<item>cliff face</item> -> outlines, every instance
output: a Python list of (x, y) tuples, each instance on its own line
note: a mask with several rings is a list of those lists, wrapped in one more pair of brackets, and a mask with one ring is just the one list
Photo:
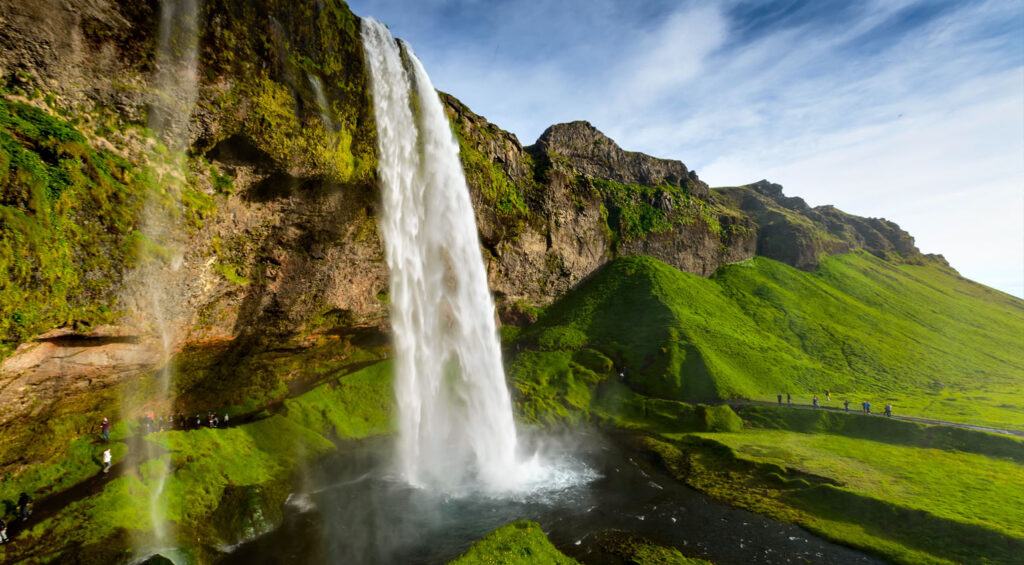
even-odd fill
[[(153, 0), (139, 3), (0, 0), (0, 359), (0, 465), (46, 457), (63, 436), (44, 448), (32, 444), (30, 431), (14, 424), (22, 420), (46, 421), (70, 436), (83, 433), (101, 410), (115, 410), (118, 396), (164, 362), (161, 328), (178, 360), (195, 372), (176, 384), (180, 410), (194, 410), (185, 400), (235, 395), (240, 360), (264, 353), (315, 348), (355, 327), (386, 328), (388, 277), (376, 225), (376, 137), (357, 19), (342, 2), (305, 0), (299, 2), (211, 0), (202, 3), (194, 106), (188, 115), (172, 116), (162, 135), (151, 131), (157, 100), (156, 69), (160, 4)], [(853, 217), (828, 207), (812, 208), (767, 183), (713, 191), (682, 163), (627, 151), (586, 122), (554, 125), (529, 148), (446, 93), (441, 95), (459, 139), (491, 284), (502, 320), (511, 324), (530, 321), (534, 306), (550, 303), (618, 255), (650, 255), (684, 271), (708, 277), (723, 265), (762, 254), (810, 270), (821, 255), (863, 248), (890, 259), (921, 260), (910, 236), (888, 221)], [(281, 393), (303, 370), (274, 371), (268, 363), (257, 396), (265, 400)], [(184, 164), (174, 162), (166, 148), (172, 136), (184, 138), (188, 156)], [(178, 105), (191, 96), (184, 87), (164, 92)], [(156, 297), (162, 302), (164, 329), (153, 323)], [(204, 356), (209, 346), (231, 355)]]
[(442, 95), (461, 144), (462, 158), (475, 204), (482, 241), (488, 252), (490, 279), (503, 320), (514, 323), (529, 318), (529, 306), (547, 304), (616, 256), (641, 254), (654, 256), (684, 271), (707, 276), (722, 265), (754, 256), (756, 228), (749, 218), (712, 200), (708, 186), (682, 163), (626, 151), (587, 122), (554, 125), (544, 132), (535, 145), (524, 148), (515, 136), (486, 121), (450, 95)]
[[(785, 196), (780, 185), (763, 180), (747, 186), (715, 189), (716, 193), (723, 201), (747, 214), (758, 225), (757, 254), (781, 261), (804, 270), (813, 270), (824, 256), (845, 253), (858, 249), (864, 249), (881, 258), (897, 262), (920, 263), (926, 259), (915, 246), (913, 238), (896, 224), (884, 219), (864, 218), (847, 214), (831, 206), (810, 207), (802, 198)], [(942, 264), (948, 266), (941, 257), (932, 257)]]
[[(145, 390), (147, 373), (165, 362), (160, 330), (167, 334), (171, 354), (228, 340), (238, 351), (235, 360), (269, 349), (306, 347), (331, 328), (384, 324), (387, 300), (387, 274), (376, 230), (375, 131), (359, 37), (359, 21), (342, 2), (228, 2), (213, 0), (202, 2), (195, 104), (189, 116), (171, 116), (163, 137), (149, 129), (158, 101), (155, 68), (160, 12), (158, 2), (126, 3), (4, 0), (0, 6), (0, 238), (0, 359), (0, 466), (45, 458), (69, 438), (86, 433), (101, 413), (117, 413), (124, 392)], [(231, 380), (248, 378), (227, 368), (210, 377), (221, 385), (184, 377), (175, 384), (178, 395), (230, 398)], [(189, 153), (184, 165), (173, 161), (164, 145), (183, 136)], [(301, 374), (267, 376), (262, 391), (281, 390), (282, 380)], [(167, 90), (171, 98), (188, 96), (184, 85)], [(157, 299), (165, 325), (154, 323)]]

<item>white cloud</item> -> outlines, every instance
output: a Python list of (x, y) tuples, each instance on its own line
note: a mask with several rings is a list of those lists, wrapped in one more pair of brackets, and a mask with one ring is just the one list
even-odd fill
[(702, 69), (708, 54), (723, 44), (726, 37), (726, 20), (716, 6), (706, 5), (671, 14), (657, 30), (645, 36), (632, 47), (624, 50), (632, 53), (621, 62), (613, 76), (618, 85), (615, 105), (634, 105), (655, 100), (672, 94), (685, 83), (697, 76)]
[[(792, 18), (772, 24), (733, 21), (738, 0), (721, 3), (626, 2), (622, 0), (470, 3), (439, 2), (415, 11), (397, 0), (383, 2), (400, 23), (395, 32), (409, 38), (437, 84), (529, 145), (550, 124), (586, 118), (625, 148), (682, 160), (712, 185), (741, 184), (766, 177), (813, 204), (834, 204), (850, 213), (891, 218), (911, 233), (924, 251), (942, 253), (966, 276), (1024, 297), (1024, 217), (1021, 202), (1024, 179), (1024, 47), (1019, 30), (1024, 6), (999, 0), (956, 4), (882, 0), (846, 5), (840, 23), (829, 17)], [(354, 7), (363, 14), (360, 4), (374, 4), (369, 0), (353, 0)]]

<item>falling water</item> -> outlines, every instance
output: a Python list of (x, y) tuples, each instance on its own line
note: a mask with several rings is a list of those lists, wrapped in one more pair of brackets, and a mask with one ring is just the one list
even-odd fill
[[(167, 262), (151, 262), (143, 266), (140, 274), (148, 300), (148, 311), (153, 328), (158, 335), (161, 352), (161, 368), (157, 374), (156, 391), (144, 411), (165, 414), (170, 411), (170, 385), (174, 375), (171, 357), (173, 351), (175, 320), (181, 312), (180, 293), (170, 287), (167, 269), (178, 271), (182, 265), (183, 249), (182, 233), (176, 226), (174, 209), (180, 206), (180, 194), (187, 172), (188, 121), (198, 96), (197, 79), (199, 0), (162, 0), (152, 97), (149, 109), (149, 125), (168, 150), (166, 155), (154, 154), (153, 160), (158, 170), (160, 190), (148, 199), (143, 214), (141, 232), (167, 253)], [(151, 473), (149, 506), (154, 538), (137, 544), (166, 553), (174, 538), (168, 521), (164, 489), (169, 469), (169, 461), (151, 441), (140, 441), (146, 460), (160, 460)]]
[(477, 484), (490, 490), (503, 490), (517, 483), (516, 434), (494, 319), (494, 308), (488, 288), (473, 211), (459, 157), (459, 148), (437, 95), (423, 67), (407, 45), (400, 46), (381, 22), (364, 18), (362, 28), (365, 55), (370, 71), (377, 126), (383, 209), (379, 219), (391, 276), (391, 319), (394, 331), (396, 390), (399, 413), (398, 470), (411, 484), (451, 489)]

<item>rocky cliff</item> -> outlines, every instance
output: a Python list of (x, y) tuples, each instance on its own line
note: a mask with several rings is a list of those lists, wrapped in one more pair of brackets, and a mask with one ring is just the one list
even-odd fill
[[(51, 456), (71, 437), (86, 432), (99, 412), (114, 410), (128, 389), (145, 405), (143, 382), (164, 360), (160, 337), (166, 336), (176, 363), (192, 371), (175, 386), (178, 404), (159, 408), (191, 411), (208, 401), (254, 406), (287, 393), (287, 385), (315, 374), (315, 367), (246, 361), (323, 348), (319, 361), (343, 361), (353, 348), (330, 345), (356, 328), (387, 329), (388, 279), (376, 226), (376, 138), (357, 19), (342, 2), (305, 0), (300, 2), (211, 0), (202, 3), (194, 106), (163, 130), (186, 139), (187, 161), (179, 165), (169, 156), (167, 134), (153, 131), (160, 8), (155, 0), (137, 3), (0, 0), (0, 311), (0, 437), (0, 466), (9, 469)], [(681, 162), (626, 151), (585, 121), (554, 125), (529, 147), (447, 94), (441, 95), (459, 139), (492, 288), (503, 321), (518, 324), (619, 255), (650, 255), (684, 271), (708, 277), (723, 265), (760, 254), (811, 270), (821, 256), (861, 248), (897, 260), (923, 260), (907, 234), (889, 221), (852, 217), (830, 207), (810, 208), (769, 183), (713, 191)], [(163, 302), (165, 328), (153, 323), (155, 296)], [(53, 441), (32, 443), (41, 432)]]

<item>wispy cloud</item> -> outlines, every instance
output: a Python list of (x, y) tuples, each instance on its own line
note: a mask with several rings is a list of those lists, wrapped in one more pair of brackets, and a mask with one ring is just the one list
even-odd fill
[(395, 0), (349, 2), (360, 15), (375, 15), (411, 42), (437, 85), (530, 144), (549, 124), (586, 118), (626, 148), (683, 160), (712, 185), (740, 184), (767, 177), (814, 204), (832, 203), (855, 214), (887, 217), (911, 231), (924, 251), (944, 253), (966, 276), (1024, 297), (1024, 19), (1024, 5), (1010, 1), (954, 1), (878, 0), (857, 3), (816, 0), (700, 2), (600, 0), (551, 2), (430, 0), (413, 5)]

